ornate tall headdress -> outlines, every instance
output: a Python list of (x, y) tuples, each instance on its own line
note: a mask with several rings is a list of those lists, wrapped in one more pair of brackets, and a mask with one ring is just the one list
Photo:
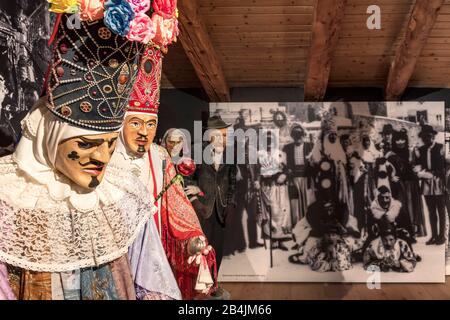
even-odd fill
[(67, 29), (67, 16), (64, 15), (59, 23), (58, 33), (55, 45), (47, 91), (50, 109), (54, 114), (73, 125), (97, 130), (112, 131), (117, 130), (121, 127), (128, 100), (137, 72), (138, 57), (143, 45), (137, 42), (132, 42), (118, 35), (112, 33), (104, 24), (102, 20), (91, 22), (81, 22), (81, 29)]
[(154, 48), (148, 47), (142, 56), (140, 63), (139, 72), (132, 92), (130, 98), (128, 112), (133, 112), (157, 115), (159, 107), (160, 86), (162, 67), (162, 53)]

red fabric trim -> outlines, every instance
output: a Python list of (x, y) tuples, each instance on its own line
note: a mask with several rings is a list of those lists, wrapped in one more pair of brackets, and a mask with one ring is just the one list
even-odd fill
[(127, 111), (128, 112), (140, 113), (145, 114), (157, 115), (159, 113), (156, 111), (151, 111), (139, 109), (128, 108)]
[(50, 37), (48, 42), (48, 46), (51, 46), (55, 38), (58, 31), (59, 26), (62, 16), (62, 15), (60, 12), (57, 16), (53, 30), (51, 37)]

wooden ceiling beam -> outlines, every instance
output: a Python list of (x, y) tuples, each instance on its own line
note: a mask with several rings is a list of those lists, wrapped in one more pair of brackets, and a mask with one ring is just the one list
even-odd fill
[(385, 91), (385, 97), (387, 101), (397, 100), (401, 97), (407, 87), (411, 77), (415, 69), (418, 60), (436, 21), (441, 7), (446, 0), (416, 0), (409, 21), (407, 30), (403, 41), (399, 47), (394, 58), (391, 63)]
[(339, 38), (339, 32), (341, 28), (341, 23), (343, 19), (346, 0), (317, 0), (317, 2), (314, 13), (312, 28), (312, 41), (308, 60), (306, 76), (304, 87), (304, 96), (305, 101), (322, 101), (325, 95), (331, 68), (334, 51), (337, 45)]
[(208, 34), (205, 24), (201, 16), (197, 0), (178, 0), (180, 32), (179, 39), (190, 61), (194, 68), (197, 75), (211, 102), (226, 102), (230, 101), (230, 97), (229, 88), (221, 65), (216, 52)]

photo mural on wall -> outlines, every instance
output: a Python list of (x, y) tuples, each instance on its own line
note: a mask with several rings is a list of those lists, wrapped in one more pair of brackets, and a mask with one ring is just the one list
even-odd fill
[(247, 132), (252, 129), (265, 134), (257, 135), (264, 143), (245, 136), (236, 145), (242, 144), (247, 158), (256, 154), (256, 160), (238, 164), (236, 209), (227, 216), (224, 255), (219, 281), (340, 282), (366, 282), (371, 275), (378, 272), (380, 282), (445, 282), (445, 243), (447, 237), (445, 203), (445, 127), (444, 102), (335, 102), (330, 103), (210, 103), (210, 115), (220, 115), (226, 122), (234, 124), (230, 130)]
[(39, 97), (41, 93), (50, 55), (50, 50), (47, 45), (50, 34), (50, 18), (47, 7), (48, 3), (44, 0), (18, 0), (14, 1), (1, 1), (0, 6), (0, 125), (4, 131), (13, 133), (11, 138), (17, 143), (20, 134), (20, 122)]
[(446, 105), (445, 108), (445, 145), (446, 155), (445, 153), (446, 169), (445, 183), (446, 189), (446, 199), (445, 197), (447, 216), (447, 221), (446, 225), (447, 231), (447, 236), (446, 259), (446, 275), (450, 275), (450, 218), (449, 220), (450, 214), (450, 106)]

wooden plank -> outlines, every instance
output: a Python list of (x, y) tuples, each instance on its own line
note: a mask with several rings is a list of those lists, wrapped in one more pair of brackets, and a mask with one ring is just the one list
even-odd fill
[(336, 300), (347, 299), (376, 300), (388, 300), (401, 299), (420, 300), (424, 299), (431, 300), (445, 300), (450, 298), (450, 284), (433, 284), (403, 283), (399, 284), (391, 283), (383, 283), (379, 290), (372, 290), (368, 289), (366, 284), (330, 283), (332, 284), (322, 283), (225, 283), (221, 285), (231, 293), (231, 298), (237, 300), (246, 299), (255, 300), (260, 299), (275, 300), (279, 299), (290, 300), (327, 300), (332, 299)]
[(255, 14), (313, 14), (314, 6), (286, 6), (274, 5), (272, 6), (266, 6), (234, 7), (220, 7), (214, 6), (201, 8), (201, 14), (205, 16), (208, 15), (226, 15)]
[(435, 24), (440, 8), (445, 0), (416, 0), (409, 22), (407, 31), (405, 37), (394, 58), (391, 65), (388, 77), (385, 94), (387, 100), (396, 100), (400, 98), (406, 88), (415, 68), (417, 61), (423, 50), (429, 35)]
[(274, 25), (311, 25), (312, 21), (312, 14), (266, 14), (250, 15), (242, 14), (240, 15), (204, 15), (203, 18), (205, 22), (208, 26), (230, 26), (253, 25), (257, 26), (260, 25), (265, 25), (269, 24)]
[(198, 77), (210, 100), (215, 102), (230, 101), (229, 88), (216, 52), (210, 39), (204, 22), (199, 12), (197, 0), (181, 0), (178, 2), (180, 29), (180, 41), (184, 49), (196, 72)]
[(346, 0), (318, 0), (315, 10), (313, 26), (312, 27), (312, 43), (308, 61), (304, 90), (305, 101), (321, 101), (325, 94), (329, 78), (334, 50), (338, 42), (341, 23), (344, 16), (344, 12)]
[[(252, 6), (256, 7), (261, 6), (270, 6), (274, 5), (274, 0), (199, 0), (200, 7), (213, 7), (217, 6), (222, 7), (245, 7)], [(275, 4), (282, 6), (314, 6), (316, 0), (277, 0)]]

